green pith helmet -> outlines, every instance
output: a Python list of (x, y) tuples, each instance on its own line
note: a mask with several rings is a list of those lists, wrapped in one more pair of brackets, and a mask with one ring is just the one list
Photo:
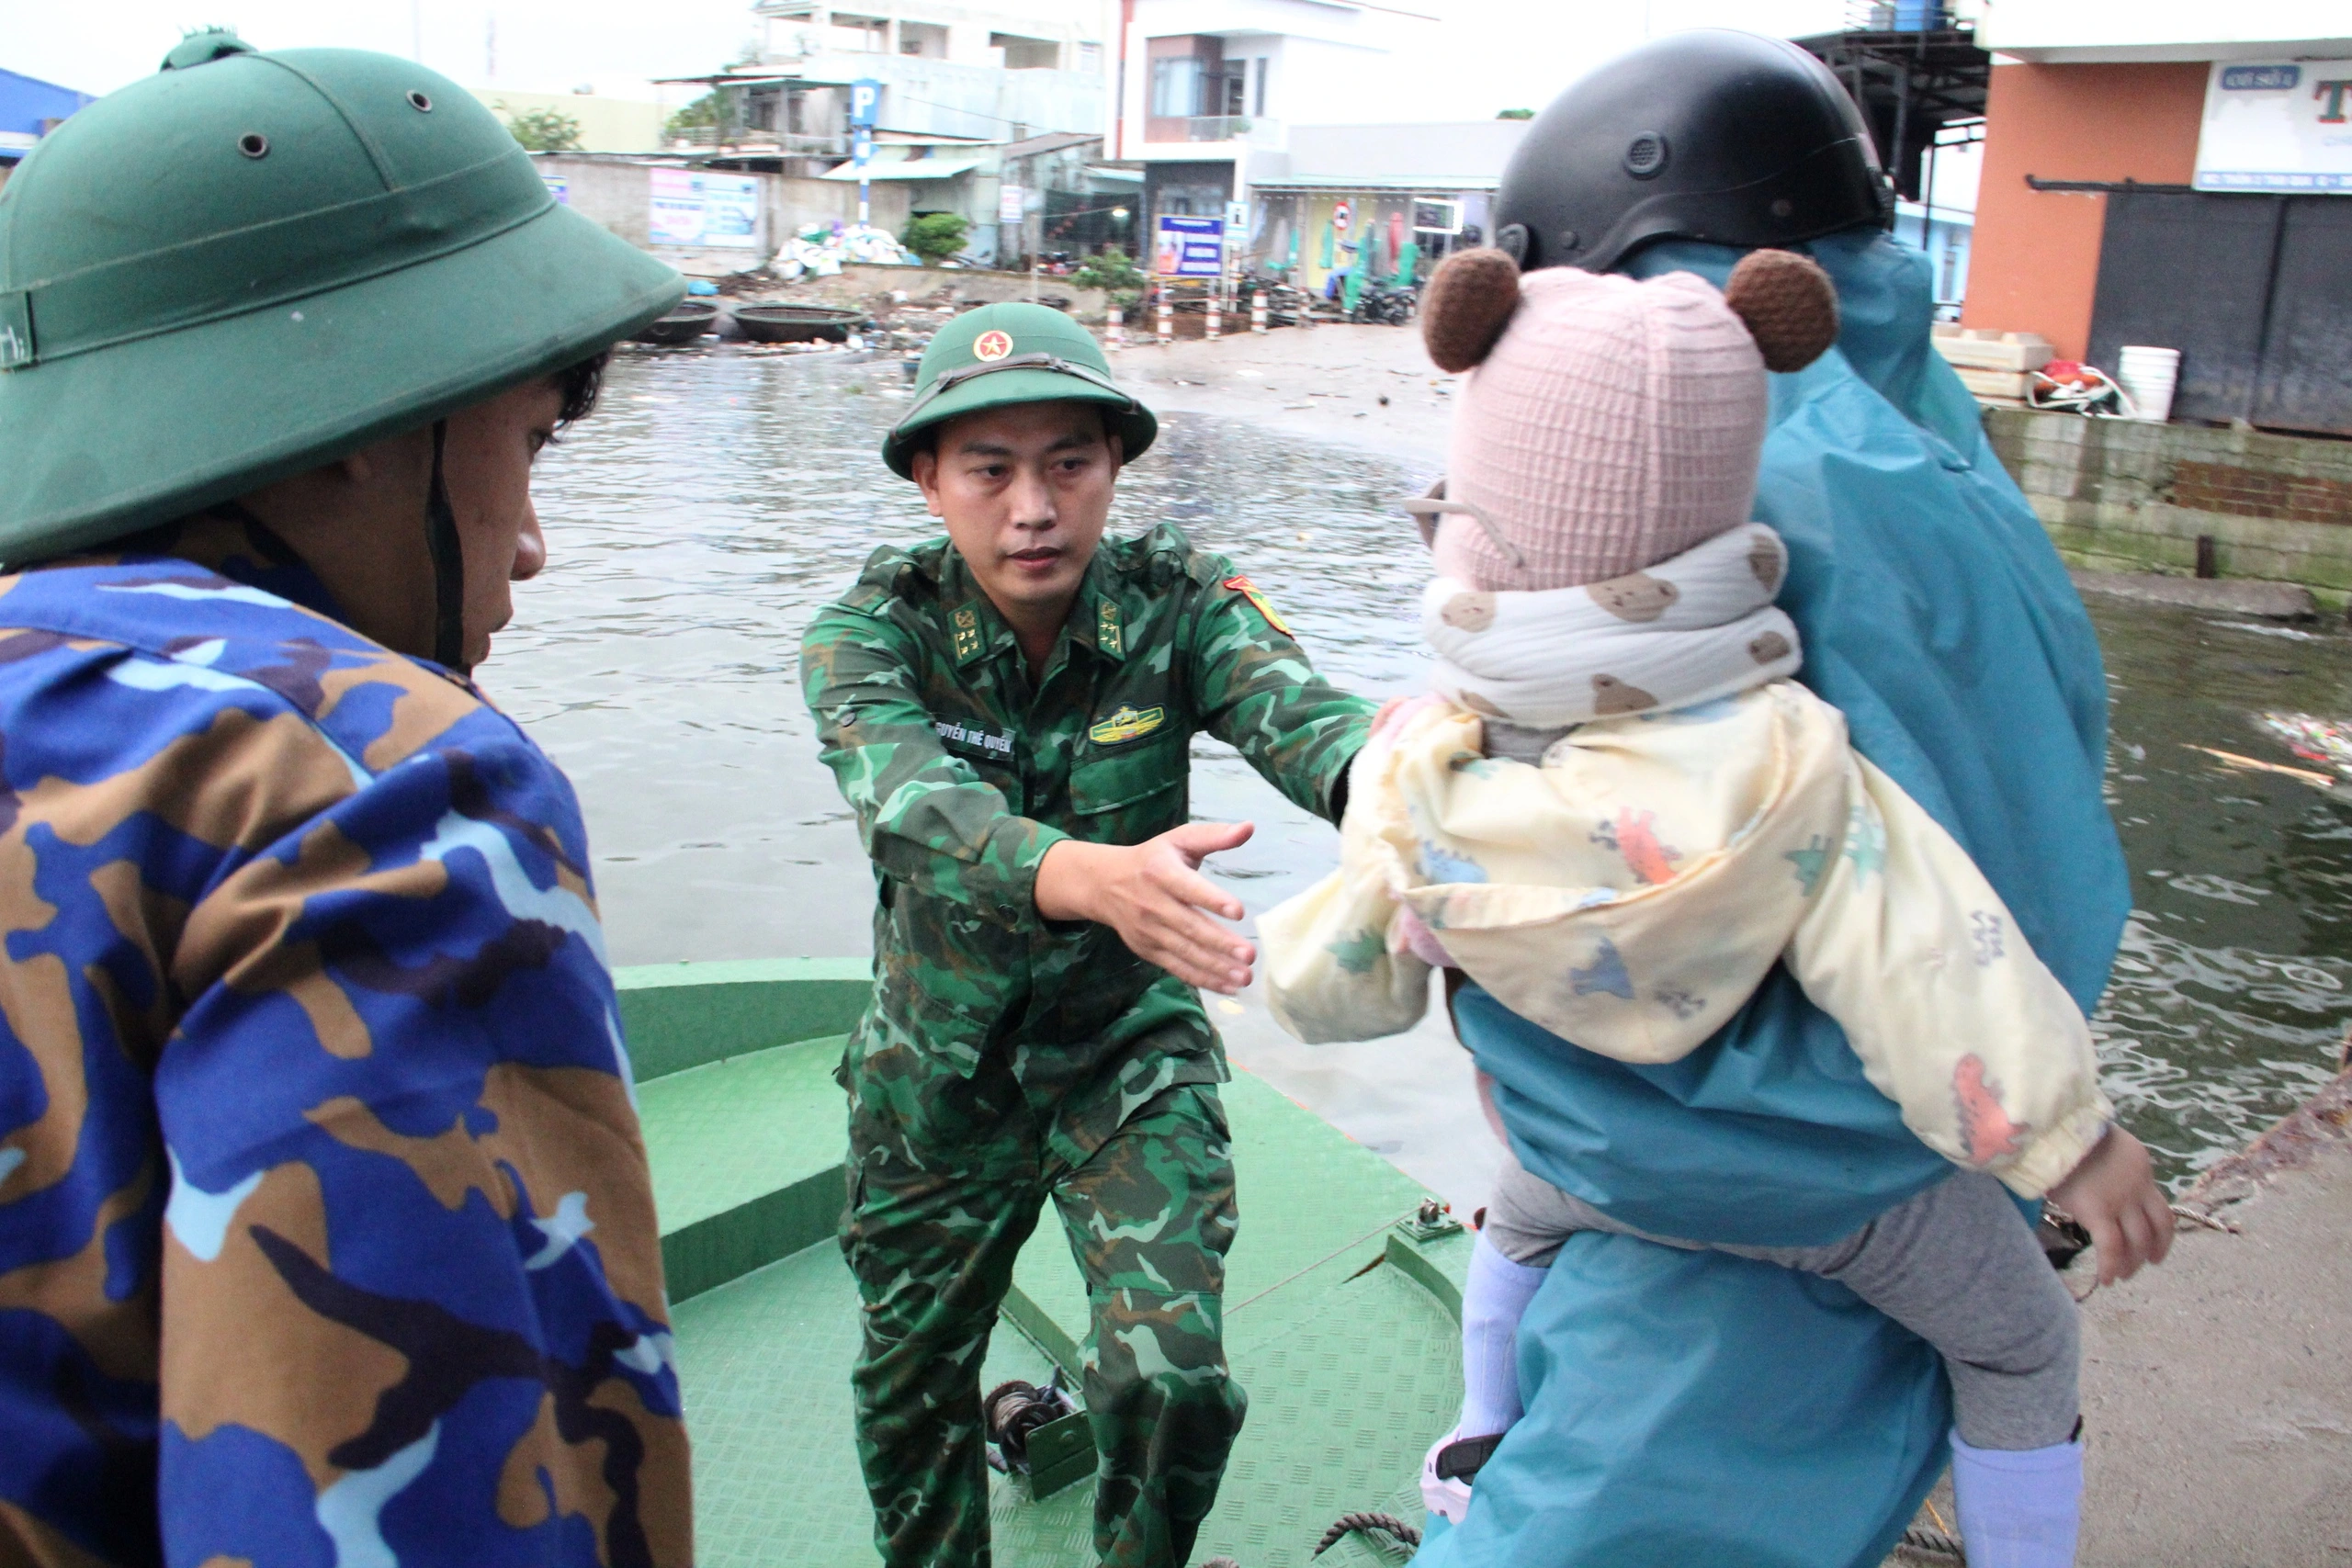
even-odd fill
[(1158, 432), (1155, 415), (1114, 383), (1106, 357), (1091, 333), (1063, 312), (1043, 305), (1017, 302), (986, 305), (959, 315), (936, 333), (920, 361), (913, 402), (885, 439), (882, 455), (889, 468), (901, 478), (911, 478), (912, 437), (947, 420), (979, 410), (1020, 403), (1070, 400), (1102, 403), (1118, 411), (1124, 461), (1132, 461), (1150, 446)]
[(186, 40), (159, 73), (84, 108), (37, 146), (0, 194), (0, 560), (35, 560), (198, 511), (580, 362), (663, 313), (684, 294), (678, 274), (554, 201), (522, 147), (487, 107), (447, 79), (397, 57), (338, 49), (259, 53), (224, 33)]

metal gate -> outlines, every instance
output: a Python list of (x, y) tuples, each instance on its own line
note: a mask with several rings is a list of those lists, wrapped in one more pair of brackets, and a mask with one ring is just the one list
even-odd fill
[(2277, 428), (2352, 435), (2352, 197), (2218, 194), (2109, 187), (2090, 344), (2091, 362), (2112, 368), (2124, 344), (2177, 347), (2183, 353), (2174, 416), (2219, 422), (2236, 419)]

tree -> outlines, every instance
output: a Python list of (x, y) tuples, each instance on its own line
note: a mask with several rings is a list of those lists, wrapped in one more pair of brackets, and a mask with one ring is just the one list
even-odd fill
[(711, 91), (695, 99), (670, 117), (665, 127), (665, 135), (672, 140), (684, 140), (690, 130), (718, 127), (722, 121), (723, 105), (719, 92)]
[(578, 120), (551, 108), (517, 112), (511, 110), (502, 102), (495, 107), (507, 115), (508, 130), (526, 150), (534, 152), (560, 152), (583, 151)]
[(900, 243), (925, 262), (935, 265), (957, 254), (964, 248), (970, 226), (967, 219), (956, 213), (934, 212), (912, 217), (900, 236)]
[(1071, 276), (1071, 284), (1082, 288), (1098, 288), (1105, 290), (1113, 302), (1124, 309), (1131, 306), (1140, 298), (1147, 280), (1126, 254), (1114, 247), (1105, 245), (1099, 254), (1088, 257)]
[(1532, 119), (1535, 116), (1535, 112), (1532, 108), (1521, 107), (1501, 109), (1496, 117), (1499, 120), (1524, 120)]

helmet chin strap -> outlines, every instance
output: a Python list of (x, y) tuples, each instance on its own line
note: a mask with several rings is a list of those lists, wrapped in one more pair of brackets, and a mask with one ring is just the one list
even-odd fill
[(433, 424), (433, 460), (425, 514), (427, 541), (435, 576), (435, 623), (433, 658), (444, 666), (465, 674), (463, 610), (465, 594), (462, 547), (444, 474), (447, 420)]

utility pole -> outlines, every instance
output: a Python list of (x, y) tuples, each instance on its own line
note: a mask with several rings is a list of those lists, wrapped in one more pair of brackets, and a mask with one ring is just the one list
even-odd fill
[(497, 32), (496, 17), (494, 12), (487, 15), (485, 20), (485, 80), (492, 83), (495, 82), (497, 67)]
[(411, 0), (412, 39), (412, 58), (419, 64), (423, 64), (422, 38), (422, 0)]

